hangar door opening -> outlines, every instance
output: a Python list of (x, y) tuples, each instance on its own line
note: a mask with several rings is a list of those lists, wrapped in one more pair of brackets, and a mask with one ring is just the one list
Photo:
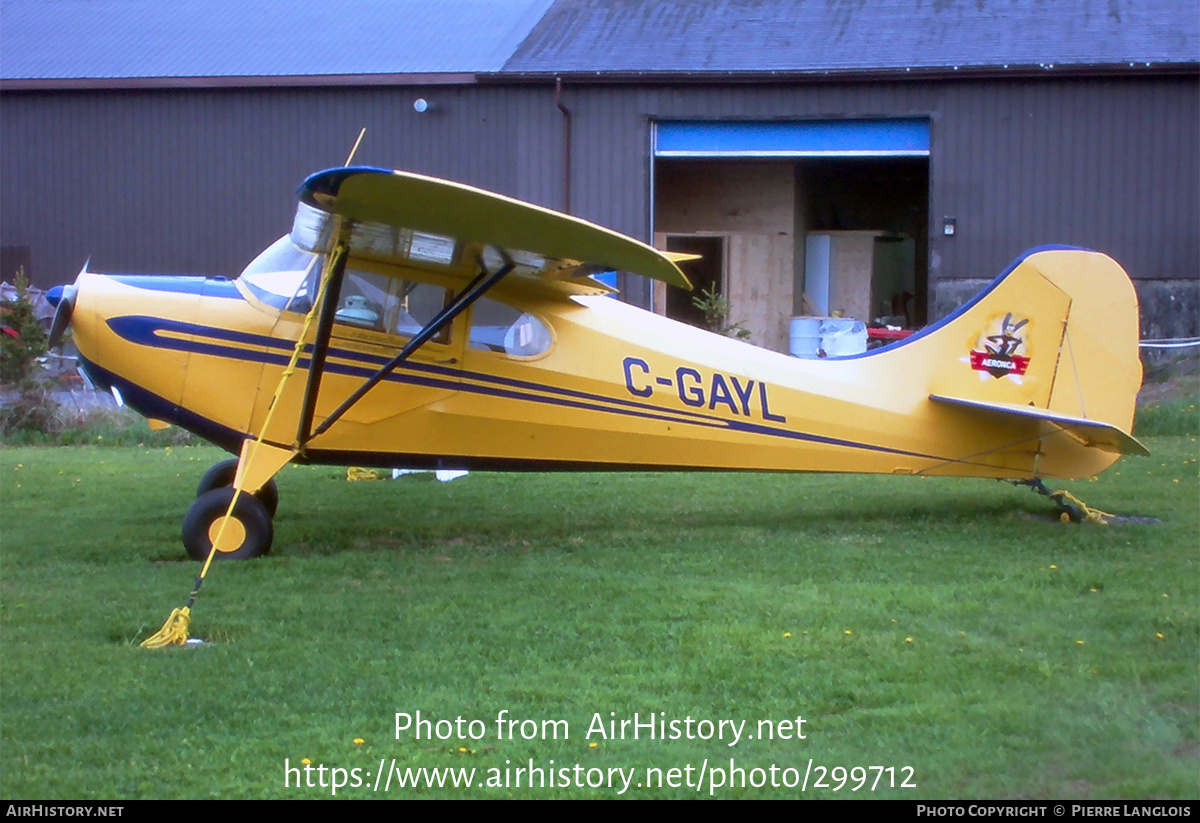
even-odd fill
[[(925, 323), (927, 307), (929, 170), (929, 124), (921, 119), (761, 122), (657, 122), (653, 131), (654, 235), (657, 247), (678, 251), (701, 238), (721, 238), (719, 289), (731, 305), (730, 319), (751, 330), (751, 343), (787, 353), (790, 321), (793, 316), (838, 315), (916, 328)], [(682, 307), (691, 297), (656, 284), (654, 310), (687, 322), (695, 322)]]

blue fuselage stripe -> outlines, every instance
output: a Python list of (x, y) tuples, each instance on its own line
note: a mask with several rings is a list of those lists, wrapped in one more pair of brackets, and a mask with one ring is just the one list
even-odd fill
[(124, 285), (148, 290), (182, 294), (193, 294), (226, 299), (244, 299), (233, 281), (222, 277), (205, 277), (174, 275), (106, 275), (111, 279)]

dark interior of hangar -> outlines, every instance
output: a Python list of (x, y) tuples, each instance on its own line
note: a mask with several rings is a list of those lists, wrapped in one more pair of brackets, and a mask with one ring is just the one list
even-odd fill
[[(665, 249), (705, 253), (703, 268), (692, 267), (692, 278), (715, 284), (731, 303), (730, 319), (750, 329), (755, 344), (787, 352), (789, 320), (794, 316), (841, 315), (867, 321), (883, 318), (892, 324), (915, 328), (927, 321), (929, 175), (926, 157), (807, 157), (780, 159), (658, 159), (655, 168), (655, 242)], [(700, 321), (686, 294), (673, 294), (663, 285), (655, 296), (656, 310), (690, 323)]]

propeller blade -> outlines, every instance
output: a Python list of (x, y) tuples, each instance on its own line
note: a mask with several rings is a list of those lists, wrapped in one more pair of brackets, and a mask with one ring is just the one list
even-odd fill
[[(69, 325), (74, 307), (77, 290), (75, 285), (53, 288), (47, 295), (47, 300), (57, 304), (48, 339), (48, 347), (52, 349), (56, 348), (61, 344), (63, 336)], [(59, 299), (55, 300), (49, 295), (54, 292), (61, 288), (60, 294), (55, 296)]]

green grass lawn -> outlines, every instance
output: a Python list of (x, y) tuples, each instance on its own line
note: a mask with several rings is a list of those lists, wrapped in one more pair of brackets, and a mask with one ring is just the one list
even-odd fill
[[(186, 599), (199, 565), (185, 561), (177, 532), (200, 474), (223, 455), (208, 446), (0, 448), (0, 796), (11, 798), (331, 797), (332, 788), (285, 787), (285, 766), (344, 769), (339, 797), (617, 797), (608, 770), (637, 770), (625, 796), (698, 796), (692, 783), (706, 770), (699, 797), (800, 797), (800, 787), (773, 786), (809, 774), (805, 796), (941, 798), (1200, 798), (1200, 490), (1197, 437), (1152, 437), (1150, 459), (1127, 459), (1095, 480), (1065, 484), (1089, 504), (1142, 521), (1104, 527), (1060, 524), (1045, 499), (996, 481), (734, 474), (474, 474), (445, 485), (424, 477), (348, 484), (338, 469), (291, 467), (281, 473), (274, 553), (264, 560), (214, 565), (194, 611), (192, 633), (211, 641), (196, 648), (145, 651), (137, 645)], [(474, 768), (475, 788), (372, 789), (382, 760), (385, 768)], [(587, 736), (592, 722), (633, 718), (678, 721), (679, 739)], [(482, 738), (397, 734), (395, 714), (419, 711), (423, 719), (481, 721)], [(746, 721), (739, 741), (698, 738), (703, 721)], [(556, 787), (513, 786), (514, 772), (532, 761)], [(496, 717), (538, 721), (498, 737)], [(786, 721), (783, 739), (764, 739), (757, 723)], [(644, 786), (647, 769), (661, 769), (664, 786)], [(604, 787), (575, 787), (601, 773)], [(874, 765), (894, 771), (835, 772)]]

